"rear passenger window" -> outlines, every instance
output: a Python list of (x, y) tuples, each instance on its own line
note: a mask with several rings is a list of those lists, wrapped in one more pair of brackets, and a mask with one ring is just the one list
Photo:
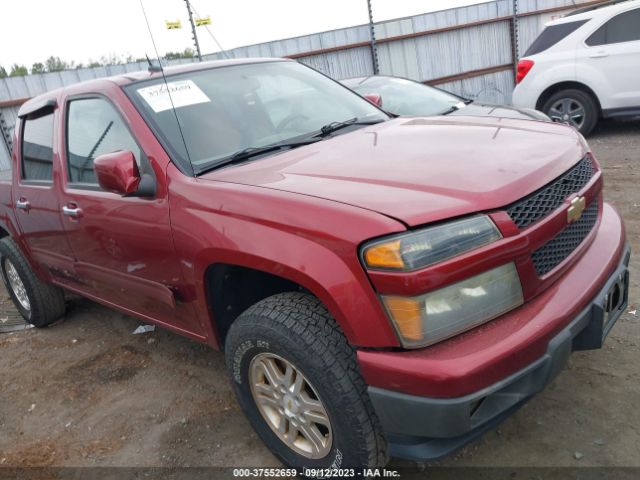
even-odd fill
[(640, 40), (640, 9), (634, 10), (622, 13), (613, 18), (603, 25), (586, 40), (586, 44), (590, 46), (596, 46), (634, 41)]
[(48, 114), (24, 120), (22, 143), (22, 179), (30, 181), (39, 181), (52, 182), (53, 154), (53, 112)]
[(67, 126), (67, 155), (69, 182), (74, 183), (97, 185), (97, 181), (93, 165), (95, 158), (101, 155), (118, 151), (132, 151), (139, 164), (141, 152), (136, 142), (119, 114), (110, 102), (102, 98), (75, 99), (69, 103)]
[(545, 28), (527, 50), (524, 55), (526, 57), (540, 53), (550, 48), (565, 38), (590, 20), (580, 20), (582, 21), (577, 21), (553, 25)]
[[(0, 140), (0, 181), (11, 181), (12, 177), (12, 166), (10, 156), (11, 149), (11, 145), (7, 140), (6, 144), (1, 137)], [(2, 133), (0, 130), (0, 136)]]

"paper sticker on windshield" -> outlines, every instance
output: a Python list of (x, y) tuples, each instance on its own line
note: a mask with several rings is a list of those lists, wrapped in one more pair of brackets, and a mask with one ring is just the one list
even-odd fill
[(210, 102), (210, 100), (202, 90), (191, 80), (178, 81), (170, 82), (143, 88), (137, 90), (141, 96), (156, 113), (171, 109), (172, 105), (176, 108), (203, 103)]

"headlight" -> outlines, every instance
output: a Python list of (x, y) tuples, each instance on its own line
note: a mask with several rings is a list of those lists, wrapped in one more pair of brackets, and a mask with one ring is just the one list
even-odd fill
[(363, 249), (363, 260), (368, 268), (403, 270), (413, 270), (442, 261), (471, 250), (488, 244), (500, 239), (501, 235), (494, 223), (487, 216), (478, 216), (427, 228), (413, 233), (407, 233), (368, 244)]
[(404, 347), (412, 348), (426, 346), (463, 332), (497, 317), (523, 303), (521, 284), (514, 263), (509, 263), (444, 288), (416, 297), (407, 297), (382, 295), (382, 300), (395, 326)]

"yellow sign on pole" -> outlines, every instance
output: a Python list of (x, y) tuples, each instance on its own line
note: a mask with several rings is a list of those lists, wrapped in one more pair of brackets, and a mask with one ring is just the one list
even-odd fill
[(166, 27), (168, 29), (180, 29), (182, 28), (180, 19), (176, 21), (165, 21)]
[(211, 18), (209, 14), (208, 16), (207, 16), (203, 18), (196, 18), (195, 20), (196, 26), (201, 26), (210, 25), (211, 23)]

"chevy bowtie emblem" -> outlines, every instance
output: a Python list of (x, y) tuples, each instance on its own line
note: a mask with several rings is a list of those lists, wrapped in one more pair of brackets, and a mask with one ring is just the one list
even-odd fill
[(567, 212), (567, 220), (569, 224), (575, 222), (581, 217), (586, 205), (586, 201), (584, 196), (580, 197), (572, 199), (571, 203)]

